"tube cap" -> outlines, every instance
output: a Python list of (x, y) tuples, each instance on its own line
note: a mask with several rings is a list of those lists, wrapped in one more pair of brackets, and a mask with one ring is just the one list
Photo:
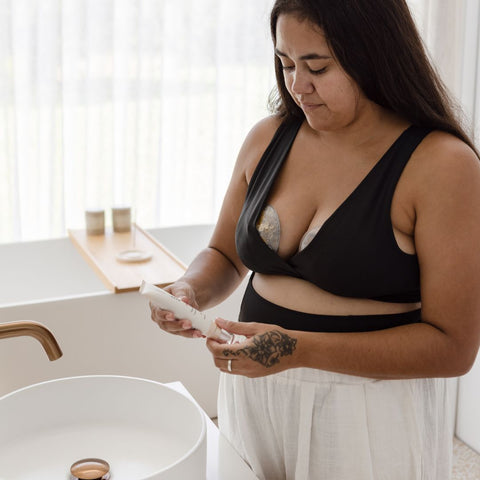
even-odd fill
[(214, 338), (225, 343), (231, 343), (235, 336), (222, 329), (218, 328), (217, 327), (214, 333)]

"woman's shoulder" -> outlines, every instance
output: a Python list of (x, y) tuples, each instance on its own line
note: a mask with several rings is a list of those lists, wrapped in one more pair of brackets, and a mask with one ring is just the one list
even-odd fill
[(271, 115), (257, 122), (251, 129), (247, 135), (240, 151), (239, 158), (244, 166), (245, 172), (247, 179), (250, 179), (263, 154), (267, 148), (279, 127), (283, 123), (283, 118), (276, 115)]
[(425, 137), (413, 154), (409, 163), (412, 175), (409, 177), (414, 179), (419, 191), (424, 192), (425, 195), (445, 194), (452, 189), (461, 189), (463, 185), (473, 182), (480, 185), (480, 160), (470, 146), (459, 138), (445, 131), (434, 130)]
[(277, 115), (272, 115), (262, 119), (255, 124), (248, 133), (246, 138), (246, 142), (249, 142), (252, 146), (257, 144), (261, 147), (267, 147), (273, 137), (275, 133), (283, 122), (283, 118)]
[(431, 173), (448, 173), (453, 170), (467, 170), (472, 169), (477, 170), (480, 165), (479, 159), (476, 154), (464, 141), (452, 134), (443, 131), (435, 130), (426, 136), (417, 148), (412, 156), (412, 158), (420, 170)]

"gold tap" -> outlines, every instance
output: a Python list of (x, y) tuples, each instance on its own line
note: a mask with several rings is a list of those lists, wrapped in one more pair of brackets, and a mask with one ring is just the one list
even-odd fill
[(37, 322), (23, 320), (25, 321), (6, 322), (8, 323), (0, 323), (0, 339), (23, 336), (30, 336), (38, 340), (43, 347), (50, 361), (59, 359), (63, 354), (53, 334), (43, 325)]

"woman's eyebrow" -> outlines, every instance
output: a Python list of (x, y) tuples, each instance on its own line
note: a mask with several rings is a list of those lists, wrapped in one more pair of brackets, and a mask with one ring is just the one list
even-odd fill
[[(306, 60), (325, 59), (329, 59), (333, 57), (326, 55), (322, 55), (315, 53), (310, 53), (308, 54), (303, 55), (298, 59), (302, 60)], [(279, 56), (288, 58), (288, 55), (287, 55), (276, 48), (275, 49), (275, 54)]]

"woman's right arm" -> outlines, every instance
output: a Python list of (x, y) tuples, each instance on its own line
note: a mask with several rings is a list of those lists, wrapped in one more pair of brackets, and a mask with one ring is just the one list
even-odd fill
[[(259, 161), (280, 123), (279, 119), (275, 117), (268, 117), (255, 125), (247, 136), (240, 150), (215, 228), (208, 247), (201, 251), (192, 262), (183, 276), (165, 289), (175, 296), (200, 310), (210, 308), (227, 298), (238, 286), (248, 271), (241, 261), (237, 253), (235, 243), (235, 233), (237, 222), (241, 212), (246, 194), (249, 180)], [(164, 331), (188, 337), (201, 336), (197, 330), (192, 329), (189, 321), (175, 318), (172, 313), (155, 307), (151, 305), (152, 318)]]

